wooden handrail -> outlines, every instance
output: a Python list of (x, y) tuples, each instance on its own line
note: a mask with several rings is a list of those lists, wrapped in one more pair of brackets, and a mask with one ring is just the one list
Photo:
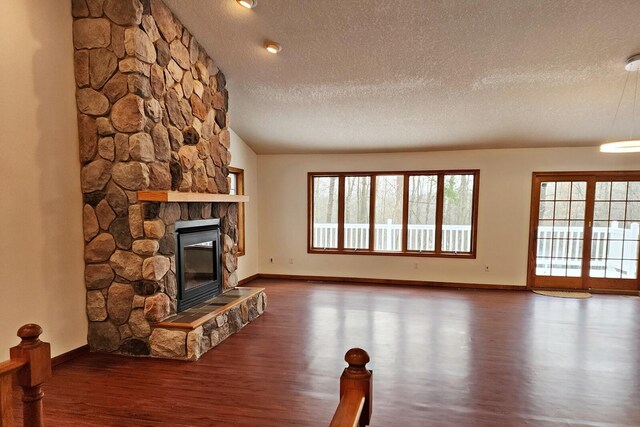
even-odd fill
[(17, 383), (23, 390), (22, 400), (23, 404), (23, 426), (28, 427), (43, 427), (42, 404), (42, 399), (44, 395), (42, 391), (42, 384), (51, 374), (51, 367), (50, 344), (40, 341), (39, 337), (42, 333), (42, 328), (35, 324), (28, 324), (21, 327), (17, 334), (21, 339), (21, 343), (10, 349), (10, 360), (0, 364), (0, 427), (14, 427), (12, 388), (12, 377), (15, 372)]
[(329, 427), (346, 427), (367, 426), (370, 422), (372, 410), (372, 392), (373, 386), (372, 375), (372, 371), (366, 369), (366, 364), (371, 360), (365, 350), (358, 348), (351, 348), (345, 355), (345, 360), (349, 366), (343, 370), (340, 380), (340, 402)]
[(0, 376), (4, 377), (5, 376), (9, 376), (21, 368), (26, 365), (27, 361), (25, 360), (11, 360), (0, 363)]
[(362, 412), (365, 402), (365, 398), (362, 392), (353, 390), (349, 390), (341, 398), (331, 423), (330, 427), (345, 426), (355, 427), (359, 425)]

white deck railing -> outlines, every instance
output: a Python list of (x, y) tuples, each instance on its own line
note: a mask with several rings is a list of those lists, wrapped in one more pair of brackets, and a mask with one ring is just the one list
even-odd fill
[[(640, 224), (635, 222), (627, 229), (620, 227), (618, 221), (612, 221), (610, 227), (592, 227), (590, 277), (606, 277), (637, 278), (638, 239)], [(536, 275), (564, 275), (565, 267), (567, 276), (577, 277), (581, 276), (583, 241), (583, 235), (584, 231), (582, 227), (565, 227), (538, 227)]]
[[(389, 219), (385, 224), (375, 224), (374, 231), (374, 249), (382, 251), (400, 251), (402, 247), (402, 225), (393, 223)], [(443, 225), (443, 251), (469, 252), (471, 241), (471, 227), (467, 225)], [(435, 225), (408, 225), (408, 249), (419, 251), (432, 251), (435, 247)], [(344, 247), (348, 249), (365, 249), (369, 247), (369, 224), (345, 224), (345, 241)], [(338, 240), (337, 234), (338, 230), (337, 224), (314, 223), (313, 248), (336, 248)]]
[[(618, 223), (614, 221), (610, 227), (592, 227), (592, 244), (591, 277), (614, 277), (616, 271), (623, 277), (635, 277), (637, 267), (638, 241), (640, 224), (634, 222), (629, 229), (620, 228)], [(564, 270), (568, 276), (580, 276), (582, 267), (583, 227), (538, 227), (536, 272), (541, 275), (565, 275)], [(402, 226), (389, 220), (383, 224), (374, 224), (374, 249), (378, 251), (400, 251), (402, 246)], [(469, 252), (472, 238), (470, 225), (443, 225), (443, 239), (442, 250), (447, 251)], [(434, 251), (435, 246), (435, 225), (408, 225), (408, 250)], [(369, 245), (369, 224), (345, 224), (345, 249), (367, 249)], [(338, 224), (314, 223), (313, 248), (336, 248), (338, 241)]]

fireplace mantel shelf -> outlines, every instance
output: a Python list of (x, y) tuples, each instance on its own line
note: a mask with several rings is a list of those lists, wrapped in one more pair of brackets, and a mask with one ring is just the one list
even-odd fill
[(214, 194), (208, 193), (185, 192), (161, 190), (156, 190), (152, 191), (138, 191), (138, 200), (141, 201), (166, 202), (232, 202), (245, 203), (249, 201), (249, 197), (245, 195)]

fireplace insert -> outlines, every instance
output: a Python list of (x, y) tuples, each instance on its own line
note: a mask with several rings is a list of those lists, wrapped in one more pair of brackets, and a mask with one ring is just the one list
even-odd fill
[(177, 311), (181, 312), (219, 294), (221, 290), (221, 272), (220, 219), (209, 219), (205, 220), (178, 221), (175, 225), (177, 251), (176, 252), (176, 273), (178, 292)]

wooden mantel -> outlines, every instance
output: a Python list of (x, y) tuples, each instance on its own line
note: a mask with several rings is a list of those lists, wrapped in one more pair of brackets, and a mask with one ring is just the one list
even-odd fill
[(166, 202), (232, 202), (245, 203), (249, 201), (249, 197), (245, 195), (214, 194), (208, 193), (185, 192), (161, 190), (156, 190), (152, 191), (138, 191), (138, 200), (141, 201)]

